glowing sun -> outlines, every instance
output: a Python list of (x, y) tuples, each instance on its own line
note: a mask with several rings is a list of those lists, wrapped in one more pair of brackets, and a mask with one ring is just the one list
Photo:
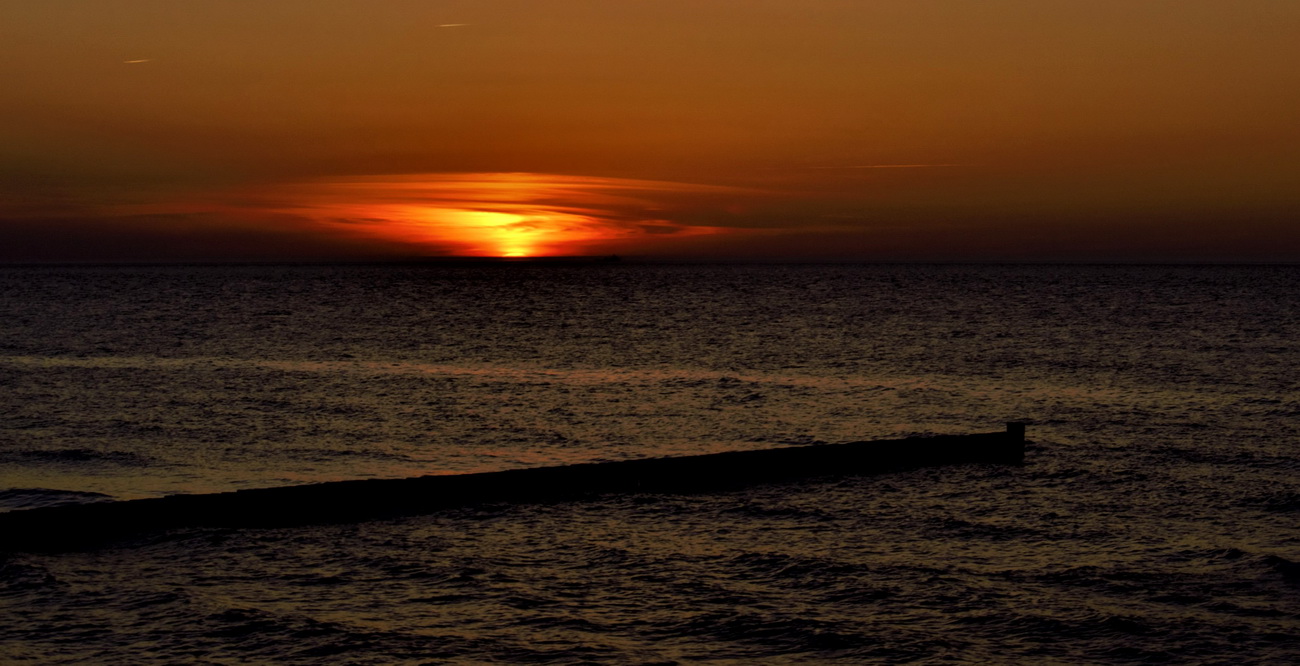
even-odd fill
[(327, 179), (282, 187), (274, 194), (282, 203), (280, 212), (307, 217), (341, 232), (382, 238), (425, 247), (436, 253), (463, 256), (534, 257), (608, 252), (611, 243), (670, 236), (698, 236), (732, 231), (711, 227), (680, 224), (646, 213), (660, 209), (657, 199), (690, 196), (728, 196), (731, 188), (652, 181), (520, 173), (491, 173), (487, 174), (423, 174)]

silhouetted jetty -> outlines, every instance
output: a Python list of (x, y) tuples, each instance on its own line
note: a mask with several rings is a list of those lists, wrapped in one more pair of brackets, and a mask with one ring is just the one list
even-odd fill
[(84, 547), (152, 531), (194, 527), (280, 527), (358, 521), (428, 513), (443, 509), (486, 503), (541, 503), (567, 501), (593, 495), (624, 493), (682, 493), (724, 491), (755, 485), (819, 477), (865, 475), (918, 467), (972, 463), (1023, 464), (1024, 424), (1009, 423), (1005, 432), (870, 441), (522, 469), (483, 473), (427, 476), (403, 479), (344, 481), (217, 493), (40, 508), (0, 514), (0, 551), (56, 550)]

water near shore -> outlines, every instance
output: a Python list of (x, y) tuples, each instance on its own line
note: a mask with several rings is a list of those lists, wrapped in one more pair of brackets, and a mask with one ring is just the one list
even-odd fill
[(135, 663), (194, 661), (613, 663), (727, 662), (1286, 662), (1300, 659), (1300, 296), (1300, 267), (698, 266), (518, 265), (0, 268), (0, 506), (5, 509), (350, 478), (393, 477), (901, 436), (997, 430), (1008, 419), (1028, 419), (1034, 441), (1025, 468), (956, 467), (692, 496), (635, 496), (552, 506), (485, 507), (393, 521), (290, 530), (192, 531), (87, 553), (10, 556), (0, 562), (0, 657), (11, 661)]

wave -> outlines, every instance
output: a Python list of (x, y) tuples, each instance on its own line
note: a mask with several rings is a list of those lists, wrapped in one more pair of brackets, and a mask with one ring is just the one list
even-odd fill
[(1292, 560), (1276, 555), (1268, 555), (1261, 558), (1261, 562), (1270, 569), (1280, 575), (1289, 582), (1300, 583), (1300, 564)]
[(50, 570), (34, 562), (16, 561), (0, 555), (0, 594), (10, 594), (58, 585), (61, 583)]
[(838, 586), (848, 577), (868, 573), (863, 567), (824, 558), (809, 556), (794, 556), (781, 553), (759, 552), (744, 552), (724, 559), (726, 569), (743, 572), (749, 577), (787, 583), (796, 583), (807, 586)]
[(1300, 563), (1288, 558), (1274, 554), (1255, 553), (1235, 548), (1225, 548), (1211, 551), (1204, 554), (1205, 559), (1230, 561), (1239, 566), (1244, 566), (1279, 574), (1284, 581), (1300, 583)]
[(27, 449), (0, 453), (0, 459), (16, 463), (91, 464), (99, 464), (104, 463), (122, 466), (141, 467), (151, 465), (153, 461), (148, 457), (134, 452), (110, 450), (106, 451), (84, 448), (66, 448), (64, 449)]
[(1269, 512), (1282, 513), (1291, 513), (1300, 511), (1300, 492), (1281, 490), (1248, 497), (1240, 501), (1240, 505), (1257, 507)]
[(809, 618), (793, 617), (784, 618), (744, 611), (714, 611), (693, 616), (683, 621), (666, 623), (653, 628), (653, 632), (672, 637), (686, 636), (743, 645), (753, 645), (755, 649), (742, 651), (738, 656), (769, 656), (773, 650), (780, 652), (833, 651), (859, 648), (872, 642), (865, 637), (846, 630), (841, 623)]
[(113, 500), (111, 496), (95, 492), (62, 490), (42, 488), (13, 488), (5, 490), (0, 490), (0, 510), (15, 510), (73, 504), (108, 501)]

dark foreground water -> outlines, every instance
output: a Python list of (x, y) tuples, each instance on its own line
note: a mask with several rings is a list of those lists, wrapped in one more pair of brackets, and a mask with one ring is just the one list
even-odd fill
[(919, 434), (991, 431), (1010, 419), (1028, 419), (1033, 446), (1026, 467), (966, 466), (687, 496), (635, 495), (545, 506), (489, 506), (392, 521), (285, 530), (202, 530), (156, 535), (88, 553), (0, 556), (0, 662), (67, 663), (825, 663), (1293, 663), (1300, 659), (1300, 275), (1298, 267), (1111, 267), (510, 265), (506, 266), (0, 268), (0, 504), (4, 509), (349, 478), (403, 476)]

